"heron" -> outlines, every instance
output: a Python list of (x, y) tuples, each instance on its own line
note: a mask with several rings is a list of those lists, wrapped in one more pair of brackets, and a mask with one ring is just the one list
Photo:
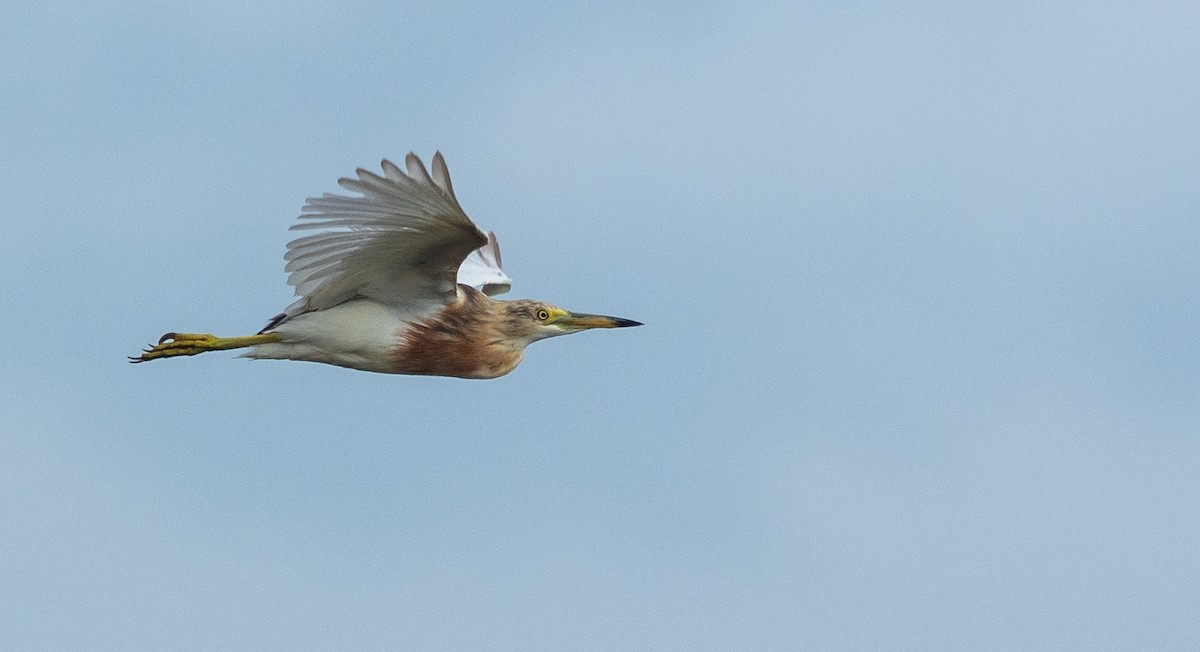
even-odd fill
[(218, 337), (212, 334), (169, 332), (129, 361), (136, 363), (222, 350), (247, 349), (242, 357), (307, 361), (372, 372), (486, 379), (501, 377), (518, 366), (529, 344), (547, 338), (595, 329), (640, 326), (638, 321), (602, 315), (572, 312), (542, 301), (493, 299), (511, 288), (511, 280), (504, 271), (495, 232), (484, 233), (466, 214), (457, 200), (443, 155), (435, 152), (430, 172), (413, 152), (405, 156), (405, 170), (388, 160), (381, 161), (382, 175), (359, 168), (355, 178), (339, 178), (338, 184), (352, 195), (330, 194), (307, 199), (294, 230), (316, 230), (287, 244), (285, 270), (298, 298), (254, 336)]

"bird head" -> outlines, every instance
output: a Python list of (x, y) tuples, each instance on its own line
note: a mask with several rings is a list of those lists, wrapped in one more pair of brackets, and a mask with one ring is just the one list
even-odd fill
[(531, 343), (545, 338), (574, 333), (596, 328), (617, 328), (643, 325), (639, 322), (610, 316), (571, 312), (547, 303), (529, 300), (499, 302), (503, 307), (502, 329), (505, 335), (515, 340)]

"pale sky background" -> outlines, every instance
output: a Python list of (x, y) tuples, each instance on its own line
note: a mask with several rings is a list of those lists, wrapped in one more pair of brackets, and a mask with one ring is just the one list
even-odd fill
[[(0, 650), (553, 650), (1196, 649), (1200, 644), (1200, 19), (1198, 3), (834, 3), (437, 4), (433, 3), (21, 3), (0, 22), (0, 280)], [(133, 366), (124, 358), (169, 329), (246, 335), (291, 301), (281, 254), (304, 197), (336, 190), (335, 178), (413, 150), (427, 158), (444, 151), (462, 204), (482, 227), (497, 230), (517, 296), (645, 321), (645, 328), (583, 334), (536, 344), (513, 375), (488, 382), (378, 375), (304, 363), (250, 362), (226, 353)]]

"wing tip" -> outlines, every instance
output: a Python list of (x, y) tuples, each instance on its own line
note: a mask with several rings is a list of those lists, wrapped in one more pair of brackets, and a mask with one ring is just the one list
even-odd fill
[(444, 158), (440, 150), (436, 150), (432, 160), (432, 176), (434, 184), (443, 191), (452, 200), (457, 204), (457, 200), (454, 192), (450, 174)]
[(488, 242), (486, 246), (494, 258), (496, 266), (501, 269), (503, 268), (502, 261), (502, 257), (497, 238), (494, 231), (487, 232)]

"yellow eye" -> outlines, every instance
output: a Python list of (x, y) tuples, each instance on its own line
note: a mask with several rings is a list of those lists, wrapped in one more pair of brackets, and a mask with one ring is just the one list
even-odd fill
[(548, 311), (544, 309), (539, 309), (536, 314), (536, 318), (540, 321), (544, 321), (548, 320), (550, 315)]

